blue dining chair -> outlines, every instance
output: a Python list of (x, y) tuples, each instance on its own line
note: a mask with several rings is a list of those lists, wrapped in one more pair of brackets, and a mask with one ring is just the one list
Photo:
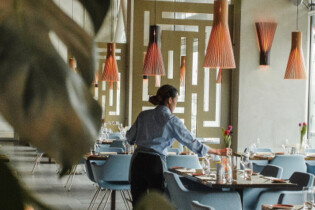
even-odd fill
[(274, 159), (270, 161), (270, 164), (279, 166), (283, 168), (283, 173), (281, 178), (284, 179), (289, 179), (294, 172), (306, 172), (306, 166), (304, 158), (304, 156), (300, 155), (276, 155)]
[(168, 190), (170, 194), (171, 201), (175, 205), (177, 209), (184, 210), (191, 210), (192, 206), (191, 201), (195, 200), (203, 204), (203, 205), (207, 205), (211, 206), (216, 209), (225, 210), (231, 210), (229, 209), (237, 210), (241, 210), (242, 208), (240, 196), (237, 192), (211, 192), (213, 191), (207, 192), (191, 191), (186, 189), (182, 184), (177, 174), (169, 172), (164, 172), (164, 176), (166, 181)]
[(121, 149), (125, 150), (124, 144), (125, 140), (114, 140), (110, 145), (110, 147), (123, 148)]
[[(281, 203), (280, 196), (281, 194), (285, 194), (288, 192), (297, 192), (300, 190), (294, 191), (286, 191), (270, 190), (267, 190), (263, 191), (259, 194), (257, 204), (255, 209), (257, 210), (261, 210), (261, 206), (264, 204), (268, 205), (270, 204), (274, 204)], [(308, 173), (298, 172), (294, 172), (290, 178), (290, 182), (293, 183), (297, 184), (300, 189), (303, 189), (301, 188), (306, 187), (313, 186), (314, 180), (314, 175)]]
[(99, 150), (99, 152), (112, 152), (123, 153), (124, 151), (124, 149), (120, 147), (100, 147)]
[(307, 173), (311, 173), (311, 174), (315, 175), (315, 163), (310, 162), (306, 162), (307, 172)]
[[(89, 157), (85, 162), (86, 174), (90, 181), (96, 184), (97, 184), (96, 179), (95, 181), (94, 175), (92, 171), (91, 164), (102, 165), (105, 163), (105, 160), (89, 160)], [(97, 199), (100, 192), (101, 188), (97, 187), (97, 189), (93, 196), (88, 208), (89, 210), (93, 204), (94, 207), (94, 204)]]
[(265, 166), (262, 170), (260, 174), (264, 176), (268, 176), (277, 178), (281, 178), (282, 177), (283, 169), (282, 167), (270, 164), (269, 164)]
[(315, 148), (308, 148), (304, 149), (304, 152), (307, 153), (315, 153)]
[[(94, 175), (95, 181), (97, 181), (99, 188), (105, 189), (105, 192), (99, 205), (98, 208), (99, 209), (104, 199), (105, 199), (105, 204), (104, 209), (105, 209), (108, 201), (112, 193), (116, 191), (120, 191), (122, 197), (125, 205), (127, 209), (130, 209), (128, 202), (128, 200), (131, 200), (130, 192), (129, 176), (129, 172), (131, 157), (131, 155), (110, 155), (103, 165), (92, 164), (91, 167)], [(127, 194), (123, 193), (127, 190)]]
[(215, 210), (213, 207), (205, 205), (202, 204), (197, 201), (193, 200), (195, 201), (192, 201), (192, 210)]
[(111, 133), (109, 135), (109, 139), (113, 139), (118, 140), (122, 139), (124, 137), (120, 134), (122, 133), (116, 132)]
[[(257, 199), (258, 198), (260, 193), (269, 189), (265, 188), (248, 188), (243, 190), (243, 205), (244, 209), (254, 209), (256, 205)], [(274, 177), (276, 178), (280, 178), (282, 174), (283, 169), (281, 167), (268, 164), (262, 170), (260, 174), (266, 176)]]
[(168, 148), (167, 151), (170, 152), (175, 153), (175, 155), (179, 155), (180, 153), (180, 152), (179, 148)]
[(178, 167), (183, 167), (187, 168), (200, 169), (202, 168), (199, 161), (198, 157), (194, 155), (170, 155), (166, 157), (167, 168)]

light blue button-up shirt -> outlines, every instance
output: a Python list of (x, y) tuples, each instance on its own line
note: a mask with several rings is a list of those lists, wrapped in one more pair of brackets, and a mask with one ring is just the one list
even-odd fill
[(186, 146), (200, 157), (206, 155), (210, 148), (207, 146), (201, 143), (191, 135), (191, 134), (180, 119), (172, 114), (169, 108), (163, 105), (159, 105), (154, 109), (141, 112), (132, 126), (127, 132), (126, 136), (127, 140), (131, 145), (136, 144), (142, 148), (152, 149), (159, 154), (163, 155), (167, 155), (167, 150), (173, 143), (175, 139), (185, 146)]

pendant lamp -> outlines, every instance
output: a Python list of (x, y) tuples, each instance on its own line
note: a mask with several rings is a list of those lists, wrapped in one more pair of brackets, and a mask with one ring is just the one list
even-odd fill
[(296, 1), (297, 11), (297, 20), (296, 24), (297, 28), (297, 31), (292, 32), (291, 50), (290, 53), (284, 78), (285, 79), (306, 79), (305, 68), (304, 61), (304, 57), (302, 49), (302, 34), (298, 29), (298, 7), (301, 3), (303, 1)]
[(98, 72), (96, 72), (94, 80), (92, 84), (96, 87), (98, 87), (99, 76)]
[(180, 85), (183, 86), (185, 85), (185, 81), (186, 65), (186, 56), (181, 56), (181, 65), (179, 75), (180, 73)]
[(216, 84), (221, 84), (222, 82), (222, 69), (219, 69), (218, 75), (216, 80)]
[(203, 67), (208, 68), (226, 69), (230, 69), (235, 68), (235, 63), (233, 50), (228, 25), (228, 0), (214, 0), (214, 15), (213, 24), (212, 28), (207, 47), (206, 54), (204, 61)]
[(255, 24), (259, 47), (260, 53), (260, 65), (263, 66), (268, 66), (270, 63), (270, 58), (269, 60), (270, 52), (270, 51), (274, 37), (275, 32), (277, 27), (277, 23), (273, 22), (256, 22)]
[(110, 89), (113, 89), (113, 82), (115, 82), (119, 81), (118, 70), (117, 63), (115, 57), (115, 43), (108, 43), (107, 46), (107, 53), (104, 70), (102, 77), (102, 81), (110, 82)]
[(76, 72), (77, 64), (76, 59), (74, 57), (70, 57), (72, 58), (69, 58), (69, 65), (71, 69), (75, 72)]
[(159, 34), (160, 36), (160, 27), (156, 25), (151, 25), (150, 28), (149, 43), (147, 51), (144, 62), (143, 70), (142, 71), (142, 75), (153, 76), (159, 75), (164, 77), (165, 73), (165, 72), (163, 60), (161, 52), (159, 48), (160, 39)]

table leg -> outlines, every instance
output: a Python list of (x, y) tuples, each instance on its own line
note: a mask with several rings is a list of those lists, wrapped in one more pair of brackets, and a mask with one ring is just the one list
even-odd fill
[(115, 210), (115, 209), (116, 204), (115, 206), (116, 202), (115, 204), (116, 196), (116, 192), (117, 191), (113, 190), (111, 196), (111, 210)]

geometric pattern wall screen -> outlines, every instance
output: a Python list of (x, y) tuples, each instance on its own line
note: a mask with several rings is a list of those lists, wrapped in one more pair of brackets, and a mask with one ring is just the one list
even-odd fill
[[(230, 111), (230, 78), (230, 73), (225, 72), (224, 76), (225, 82), (222, 84), (216, 84), (216, 78), (217, 72), (213, 69), (206, 69), (202, 67), (206, 46), (211, 29), (213, 14), (213, 1), (204, 1), (192, 0), (193, 3), (166, 0), (160, 1), (134, 0), (134, 11), (133, 46), (133, 83), (132, 122), (134, 122), (139, 112), (143, 110), (154, 108), (151, 104), (147, 102), (149, 95), (155, 94), (158, 88), (155, 85), (156, 78), (150, 77), (146, 80), (141, 77), (142, 70), (143, 58), (146, 52), (149, 40), (149, 26), (156, 24), (160, 26), (161, 30), (161, 50), (163, 57), (166, 72), (165, 76), (160, 77), (160, 84), (170, 84), (176, 87), (180, 90), (180, 96), (175, 113), (185, 124), (188, 129), (198, 137), (203, 137), (211, 140), (217, 142), (221, 136), (221, 126), (225, 127), (228, 123)], [(180, 80), (179, 73), (181, 56), (186, 56), (186, 72), (184, 86), (180, 86)]]

